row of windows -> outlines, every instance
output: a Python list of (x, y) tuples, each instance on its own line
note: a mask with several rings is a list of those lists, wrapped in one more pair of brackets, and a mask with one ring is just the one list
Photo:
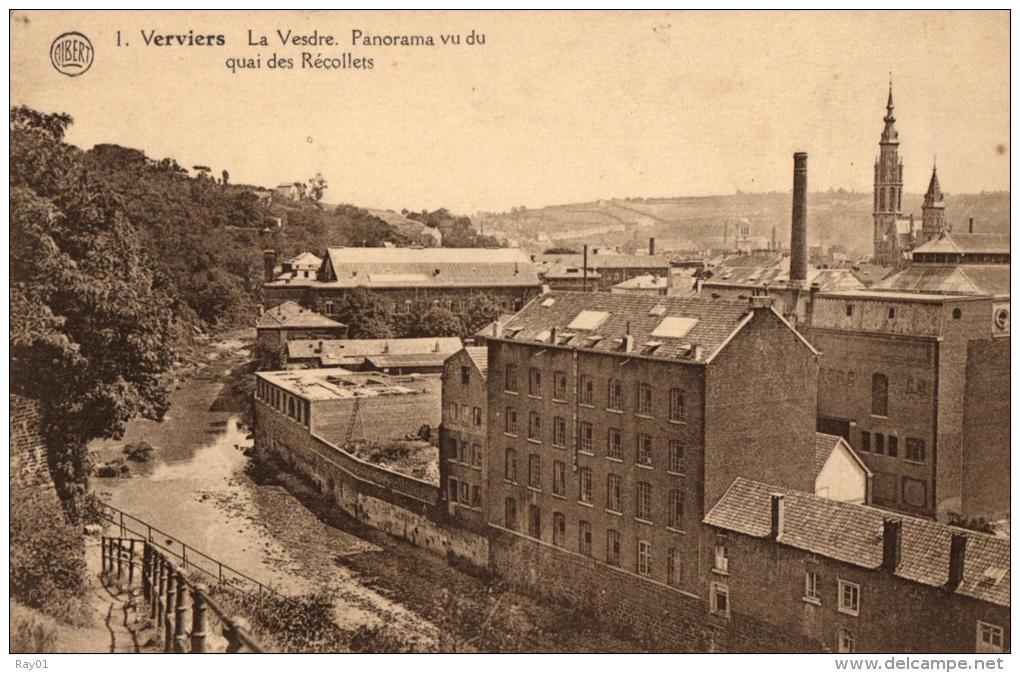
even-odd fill
[(448, 494), (450, 503), (458, 503), (464, 506), (475, 508), (481, 508), (481, 491), (479, 485), (471, 485), (467, 482), (461, 481), (450, 476)]
[(297, 422), (307, 426), (309, 422), (310, 406), (309, 402), (288, 393), (276, 387), (261, 379), (257, 379), (255, 394), (256, 398), (268, 404)]
[[(653, 387), (647, 383), (638, 383), (635, 388), (634, 407), (635, 413), (651, 417), (654, 412)], [(679, 388), (671, 388), (668, 395), (667, 419), (674, 421), (686, 421), (685, 392)], [(623, 411), (625, 407), (624, 394), (624, 385), (622, 380), (612, 378), (607, 381), (606, 408), (612, 410)], [(595, 405), (594, 378), (583, 374), (579, 379), (578, 391), (580, 403)], [(553, 372), (552, 399), (556, 401), (567, 401), (567, 372), (557, 370)], [(528, 395), (535, 397), (542, 397), (544, 393), (543, 384), (543, 373), (540, 368), (532, 367), (528, 373)], [(504, 391), (519, 393), (517, 364), (506, 364), (504, 376)]]
[[(634, 495), (634, 517), (652, 523), (655, 519), (653, 488), (650, 483), (641, 481), (636, 484)], [(667, 491), (666, 525), (671, 528), (682, 530), (684, 526), (684, 512), (685, 490), (672, 488)], [(608, 511), (619, 514), (624, 514), (622, 478), (619, 474), (607, 474), (605, 507)], [(579, 467), (577, 475), (577, 496), (579, 502), (594, 506), (594, 493), (591, 467)], [(527, 486), (533, 489), (542, 490), (543, 486), (542, 456), (533, 453), (528, 455), (527, 474)], [(567, 497), (566, 463), (560, 460), (553, 460), (551, 494), (562, 497)], [(509, 447), (506, 451), (505, 461), (504, 480), (513, 483), (518, 483), (518, 471), (516, 450)]]
[[(644, 466), (654, 466), (654, 444), (652, 436), (646, 433), (635, 433), (635, 463)], [(623, 439), (623, 432), (620, 428), (612, 427), (607, 429), (605, 448), (606, 457), (618, 460), (624, 460), (625, 449)], [(683, 473), (684, 449), (682, 439), (672, 438), (667, 441), (667, 458), (666, 467), (670, 472)], [(576, 447), (579, 451), (594, 455), (594, 433), (592, 423), (585, 421), (577, 422)], [(565, 449), (568, 442), (566, 418), (559, 416), (553, 418), (552, 433), (552, 446)], [(545, 441), (542, 431), (542, 416), (536, 412), (529, 412), (528, 418), (527, 439), (539, 442)], [(505, 433), (516, 436), (519, 431), (518, 415), (516, 409), (507, 406), (505, 416)]]
[(480, 445), (476, 443), (469, 444), (468, 442), (450, 438), (447, 449), (447, 458), (449, 461), (456, 462), (477, 467), (482, 467), (482, 449)]
[[(683, 579), (683, 563), (681, 551), (678, 547), (668, 547), (666, 551), (667, 582), (674, 586), (681, 586)], [(638, 539), (635, 549), (635, 568), (639, 575), (652, 575), (654, 558), (651, 542)], [(621, 539), (619, 531), (612, 529), (606, 529), (605, 563), (619, 567), (621, 563)], [(592, 530), (590, 522), (581, 519), (578, 523), (578, 552), (587, 556), (594, 556), (592, 544)], [(567, 535), (565, 514), (553, 511), (552, 520), (552, 541), (555, 546), (565, 547)], [(532, 504), (528, 506), (527, 523), (527, 534), (542, 540), (542, 512), (539, 506)], [(505, 527), (511, 530), (517, 530), (518, 526), (517, 500), (508, 497), (505, 501)]]
[(465, 405), (460, 405), (456, 402), (450, 401), (447, 406), (447, 413), (444, 421), (451, 424), (460, 423), (472, 425), (479, 428), (482, 424), (482, 412), (481, 407)]
[[(861, 431), (860, 452), (872, 453), (879, 455), (886, 455), (893, 458), (899, 457), (900, 452), (898, 436), (891, 434), (887, 435), (877, 432)], [(907, 437), (904, 442), (905, 446), (904, 457), (906, 461), (921, 463), (925, 462), (926, 458), (925, 441), (919, 438)]]

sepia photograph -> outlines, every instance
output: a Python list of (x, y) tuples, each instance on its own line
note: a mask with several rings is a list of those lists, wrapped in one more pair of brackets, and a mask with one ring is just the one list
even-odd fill
[[(9, 668), (75, 670), (117, 660), (77, 655), (152, 654), (156, 671), (175, 670), (171, 654), (675, 654), (633, 661), (654, 668), (813, 670), (1003, 670), (1011, 652), (1010, 259), (1010, 10), (377, 10), (9, 10)], [(254, 659), (260, 671), (283, 665), (335, 671), (336, 658)], [(442, 671), (456, 661), (429, 656), (399, 661)], [(592, 660), (528, 659), (541, 669)], [(203, 672), (223, 661), (190, 659)]]

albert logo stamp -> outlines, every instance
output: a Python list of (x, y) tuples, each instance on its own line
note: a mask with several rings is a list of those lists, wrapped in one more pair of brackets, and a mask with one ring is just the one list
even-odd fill
[(72, 77), (80, 76), (89, 70), (94, 60), (94, 49), (91, 42), (84, 34), (77, 32), (69, 32), (59, 35), (53, 42), (50, 49), (51, 63), (56, 70), (62, 74)]

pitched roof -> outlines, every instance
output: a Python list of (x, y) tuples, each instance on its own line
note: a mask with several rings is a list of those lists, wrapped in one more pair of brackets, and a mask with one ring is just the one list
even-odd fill
[(871, 471), (847, 442), (840, 436), (816, 432), (815, 437), (815, 477), (821, 472), (832, 453), (842, 445), (843, 448), (861, 467), (866, 474), (871, 474)]
[(346, 339), (324, 340), (292, 340), (287, 342), (288, 360), (319, 359), (323, 364), (342, 365), (353, 360), (382, 355), (417, 355), (433, 353), (448, 356), (462, 348), (462, 341), (457, 337), (430, 337), (424, 338), (389, 339)]
[(614, 289), (656, 289), (667, 288), (670, 284), (668, 278), (649, 274), (637, 276), (619, 283), (613, 286)]
[(292, 266), (314, 267), (316, 268), (321, 265), (323, 259), (308, 251), (305, 251), (287, 260), (286, 263)]
[(380, 248), (328, 248), (327, 256), (336, 280), (317, 284), (338, 287), (440, 287), (463, 286), (474, 287), (497, 286), (539, 286), (540, 282), (535, 267), (526, 253), (514, 248)]
[(488, 366), (488, 351), (487, 347), (469, 346), (464, 349), (484, 377), (487, 376)]
[[(790, 257), (774, 253), (755, 254), (740, 255), (725, 259), (712, 270), (712, 276), (703, 283), (707, 286), (718, 285), (775, 285), (790, 282)], [(864, 284), (850, 269), (840, 268), (822, 269), (809, 265), (807, 279), (810, 284), (818, 283), (821, 291), (863, 288)]]
[(334, 328), (345, 327), (344, 324), (305, 308), (292, 301), (286, 301), (263, 314), (258, 321), (256, 327), (258, 329), (304, 328)]
[(875, 289), (945, 294), (994, 295), (1010, 294), (1010, 265), (940, 265), (914, 264), (874, 285)]
[(948, 526), (940, 523), (861, 505), (835, 501), (809, 494), (738, 477), (704, 519), (704, 524), (758, 538), (769, 537), (771, 530), (771, 494), (783, 494), (785, 525), (778, 543), (868, 569), (879, 569), (883, 556), (883, 522), (889, 518), (902, 522), (901, 556), (895, 574), (904, 579), (932, 587), (943, 587), (948, 581), (950, 545), (952, 533), (964, 534), (967, 539), (963, 579), (955, 593), (1008, 607), (1010, 603), (1010, 540)]
[(393, 367), (418, 367), (441, 368), (450, 354), (446, 352), (428, 352), (424, 353), (385, 354), (365, 356), (365, 360), (376, 368), (383, 369)]
[(698, 362), (707, 362), (751, 318), (749, 302), (705, 297), (677, 297), (633, 294), (589, 293), (558, 291), (539, 296), (503, 324), (500, 338), (525, 341), (550, 343), (552, 329), (557, 328), (557, 344), (606, 352), (621, 352), (624, 336), (629, 333), (633, 338), (633, 355), (692, 361), (699, 346), (702, 354)]
[(914, 249), (912, 253), (971, 253), (975, 254), (988, 253), (999, 254), (1010, 253), (1010, 234), (947, 232), (938, 238), (924, 243)]

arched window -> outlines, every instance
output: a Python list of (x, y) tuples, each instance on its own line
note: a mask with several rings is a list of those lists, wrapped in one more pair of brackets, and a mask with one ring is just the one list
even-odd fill
[(888, 416), (888, 378), (883, 374), (877, 373), (872, 376), (872, 407), (871, 411), (872, 415), (883, 416)]

